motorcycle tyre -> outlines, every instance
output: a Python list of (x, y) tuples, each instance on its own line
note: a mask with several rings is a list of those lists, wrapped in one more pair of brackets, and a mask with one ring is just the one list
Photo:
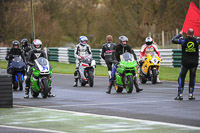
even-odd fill
[(143, 78), (141, 78), (143, 77), (139, 75), (140, 82), (143, 84), (145, 84), (147, 81), (147, 79)]
[(43, 98), (46, 98), (47, 97), (49, 92), (48, 81), (47, 79), (43, 79), (42, 81), (43, 87), (44, 87), (42, 92), (41, 93)]
[(123, 87), (120, 87), (115, 84), (115, 89), (117, 93), (121, 93), (123, 91)]
[(31, 90), (32, 96), (35, 98), (37, 98), (39, 94), (38, 92), (35, 92)]
[(23, 86), (22, 75), (18, 75), (19, 88), (20, 92), (21, 91), (23, 90)]
[(88, 82), (90, 87), (93, 87), (94, 82), (94, 78), (93, 73), (92, 71), (88, 71)]
[(155, 69), (152, 70), (151, 80), (152, 84), (156, 84), (157, 80), (157, 70)]
[(128, 74), (127, 79), (129, 82), (128, 86), (129, 88), (128, 90), (126, 85), (126, 89), (127, 93), (132, 93), (133, 89), (133, 75), (129, 75)]
[(13, 88), (13, 90), (17, 90), (18, 86), (18, 82), (14, 82), (12, 86)]

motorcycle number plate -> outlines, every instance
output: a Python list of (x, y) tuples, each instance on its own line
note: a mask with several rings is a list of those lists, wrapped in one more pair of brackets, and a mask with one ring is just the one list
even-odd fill
[(153, 62), (154, 65), (158, 64), (158, 59), (154, 58), (150, 61)]

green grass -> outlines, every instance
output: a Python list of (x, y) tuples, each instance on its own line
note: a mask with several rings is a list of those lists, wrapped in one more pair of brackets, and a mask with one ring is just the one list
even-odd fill
[[(161, 67), (160, 69), (160, 73), (159, 73), (161, 81), (162, 80), (173, 81), (177, 81), (180, 71), (180, 68)], [(53, 73), (58, 73), (69, 74), (73, 74), (75, 69), (75, 64), (69, 64), (61, 63), (50, 61), (50, 63), (53, 67)], [(95, 72), (96, 74), (94, 75), (99, 76), (108, 76), (107, 69), (108, 68), (103, 66), (97, 65)], [(6, 69), (7, 63), (6, 61), (0, 61), (0, 67), (4, 69)], [(200, 83), (200, 70), (197, 70), (196, 77), (196, 82), (199, 83)], [(186, 77), (186, 82), (190, 81), (189, 80), (189, 71)]]

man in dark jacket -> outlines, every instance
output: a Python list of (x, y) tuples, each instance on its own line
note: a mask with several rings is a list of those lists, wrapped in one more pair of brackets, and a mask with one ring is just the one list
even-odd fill
[(102, 48), (101, 57), (104, 59), (108, 69), (109, 78), (111, 78), (111, 74), (112, 68), (114, 57), (116, 55), (114, 55), (116, 44), (112, 42), (113, 40), (113, 39), (111, 35), (107, 35), (106, 38), (107, 43), (103, 44)]
[[(119, 43), (121, 44), (116, 45), (115, 54), (116, 59), (119, 63), (120, 61), (120, 55), (121, 55), (126, 52), (128, 52), (132, 54), (133, 54), (135, 60), (137, 61), (137, 59), (136, 55), (132, 49), (131, 46), (128, 45), (128, 38), (125, 36), (120, 36), (119, 39)], [(118, 65), (114, 65), (112, 71), (111, 76), (112, 76), (110, 80), (109, 81), (109, 85), (107, 90), (106, 93), (110, 94), (114, 80), (116, 70), (116, 66)], [(139, 92), (143, 90), (144, 89), (140, 89), (138, 84), (136, 76), (135, 75), (134, 83), (136, 90), (136, 92)]]
[(182, 31), (172, 39), (172, 42), (176, 44), (181, 44), (182, 48), (182, 54), (181, 71), (178, 80), (179, 87), (178, 88), (178, 94), (175, 100), (183, 100), (183, 94), (185, 78), (188, 70), (190, 70), (190, 74), (189, 91), (189, 97), (188, 95), (189, 100), (195, 100), (195, 98), (193, 95), (195, 83), (196, 75), (196, 70), (198, 65), (199, 57), (199, 47), (200, 41), (193, 37), (194, 35), (194, 30), (190, 28), (189, 30), (188, 28), (187, 37), (185, 38), (179, 38), (181, 37), (183, 32)]
[[(10, 52), (9, 50), (5, 58), (7, 61), (8, 59), (7, 73), (12, 74), (13, 74), (13, 69), (11, 68), (10, 67), (11, 60), (16, 56), (21, 56), (24, 62), (25, 63), (26, 63), (24, 55), (22, 51), (19, 47), (19, 43), (20, 45), (19, 41), (15, 40), (12, 42), (12, 49), (11, 47)], [(12, 76), (12, 83), (14, 83), (15, 77), (16, 76)]]
[(21, 47), (20, 48), (23, 52), (24, 55), (27, 59), (28, 53), (31, 49), (31, 47), (28, 43), (28, 39), (25, 38), (21, 40)]

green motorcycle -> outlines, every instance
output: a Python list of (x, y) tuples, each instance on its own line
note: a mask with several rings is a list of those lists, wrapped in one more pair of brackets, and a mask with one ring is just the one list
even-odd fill
[(125, 88), (127, 92), (128, 93), (132, 93), (133, 89), (133, 85), (135, 76), (136, 76), (137, 64), (136, 59), (135, 61), (133, 55), (127, 52), (123, 54), (120, 57), (121, 60), (119, 64), (118, 65), (115, 75), (115, 88), (116, 92), (120, 93), (124, 90), (122, 89)]
[(51, 89), (51, 85), (52, 79), (51, 81), (52, 73), (52, 69), (51, 65), (50, 65), (48, 60), (42, 57), (39, 58), (35, 60), (35, 65), (31, 68), (33, 72), (32, 73), (30, 81), (31, 79), (31, 95), (34, 97), (38, 97), (39, 93), (41, 93), (42, 97), (45, 98), (47, 97), (49, 92)]

